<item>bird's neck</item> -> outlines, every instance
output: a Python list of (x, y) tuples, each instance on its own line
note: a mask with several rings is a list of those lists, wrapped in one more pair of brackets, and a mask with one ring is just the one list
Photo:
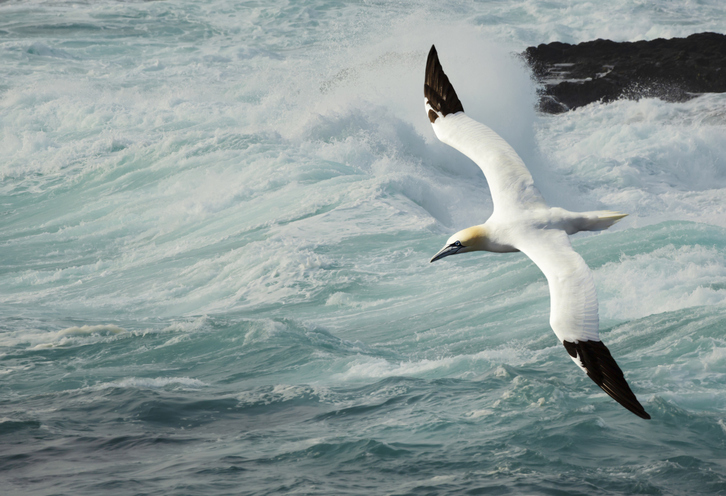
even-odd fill
[(472, 231), (472, 251), (486, 251), (500, 253), (517, 252), (519, 250), (510, 244), (501, 233), (501, 230), (488, 222), (484, 224), (470, 227), (466, 231)]

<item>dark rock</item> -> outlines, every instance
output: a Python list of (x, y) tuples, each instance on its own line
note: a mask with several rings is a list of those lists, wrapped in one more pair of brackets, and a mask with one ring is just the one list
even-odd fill
[(540, 92), (540, 110), (549, 113), (559, 113), (597, 101), (608, 102), (623, 98), (636, 99), (647, 97), (656, 97), (668, 101), (685, 101), (706, 92), (726, 92), (726, 35), (706, 32), (692, 35), (685, 38), (661, 39), (633, 42), (616, 42), (600, 39), (573, 45), (557, 42), (527, 48), (523, 55), (532, 69), (535, 77), (543, 86)]

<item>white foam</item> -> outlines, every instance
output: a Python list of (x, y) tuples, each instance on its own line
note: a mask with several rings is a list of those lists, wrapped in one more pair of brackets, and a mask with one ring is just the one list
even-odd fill
[(726, 305), (726, 255), (716, 248), (697, 245), (677, 248), (672, 245), (666, 245), (651, 252), (630, 256), (622, 255), (619, 261), (606, 264), (594, 272), (596, 283), (599, 289), (601, 316), (606, 319), (627, 320), (642, 318), (648, 315), (679, 310), (685, 308), (706, 305)]
[(483, 417), (487, 417), (494, 414), (494, 411), (489, 409), (481, 409), (477, 410), (473, 410), (468, 412), (463, 415), (467, 418), (474, 419)]
[[(51, 336), (52, 341), (47, 341), (48, 337), (48, 333), (26, 333), (18, 340), (21, 342), (36, 342), (32, 349), (46, 349), (58, 346), (64, 346), (76, 342), (78, 338), (87, 338), (93, 336), (105, 338), (127, 333), (128, 332), (124, 329), (112, 324), (104, 324), (100, 325), (90, 325), (76, 326), (63, 329)], [(45, 342), (36, 343), (38, 340), (41, 340)]]
[(169, 377), (147, 378), (131, 377), (115, 381), (99, 384), (94, 387), (96, 389), (120, 388), (137, 389), (159, 389), (171, 386), (176, 386), (185, 389), (198, 389), (209, 385), (201, 380), (185, 377)]
[(332, 376), (335, 381), (354, 381), (364, 379), (380, 379), (390, 377), (410, 377), (431, 378), (450, 377), (473, 378), (490, 370), (495, 366), (495, 375), (503, 379), (510, 376), (500, 365), (520, 366), (532, 363), (540, 359), (543, 353), (548, 354), (549, 350), (534, 351), (516, 346), (503, 346), (487, 349), (474, 354), (459, 354), (433, 359), (413, 359), (406, 361), (394, 361), (380, 357), (360, 356), (353, 359), (347, 359), (344, 364), (338, 364), (337, 368), (342, 366), (343, 371)]
[(328, 401), (334, 395), (328, 388), (320, 386), (303, 385), (278, 384), (273, 386), (239, 393), (236, 397), (242, 405), (267, 405), (275, 403), (282, 403), (305, 397), (313, 397), (322, 402)]
[(105, 325), (84, 325), (80, 327), (70, 327), (57, 332), (57, 337), (61, 338), (65, 336), (87, 336), (92, 334), (105, 335), (113, 335), (126, 332), (126, 330), (111, 324), (107, 324)]
[[(726, 167), (721, 157), (726, 156), (726, 143), (723, 139), (723, 128), (726, 123), (726, 94), (711, 94), (683, 103), (669, 103), (654, 99), (643, 99), (639, 101), (620, 101), (605, 105), (595, 104), (556, 117), (540, 120), (538, 131), (539, 141), (550, 162), (565, 181), (581, 191), (575, 202), (583, 210), (602, 206), (629, 213), (630, 217), (615, 229), (631, 225), (646, 225), (666, 220), (690, 220), (726, 226)], [(553, 197), (558, 193), (550, 191)]]

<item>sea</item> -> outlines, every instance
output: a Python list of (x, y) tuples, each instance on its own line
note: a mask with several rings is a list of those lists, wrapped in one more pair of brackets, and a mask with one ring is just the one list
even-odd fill
[[(519, 54), (529, 46), (556, 41), (575, 43), (601, 38), (631, 42), (726, 31), (726, 4), (722, 0), (584, 1), (548, 0), (300, 0), (122, 1), (9, 0), (0, 2), (0, 490), (8, 495), (726, 495), (726, 94), (706, 94), (678, 104), (649, 99), (596, 103), (556, 116), (537, 113), (537, 85)], [(543, 273), (521, 253), (473, 253), (428, 263), (453, 232), (485, 221), (493, 210), (486, 180), (474, 162), (436, 140), (423, 106), (424, 67), (432, 43), (469, 116), (490, 126), (518, 150), (550, 205), (576, 210), (610, 209), (630, 214), (607, 232), (574, 235), (572, 244), (592, 269), (598, 292), (601, 335), (651, 419), (643, 421), (614, 402), (573, 363), (549, 327), (549, 293)]]

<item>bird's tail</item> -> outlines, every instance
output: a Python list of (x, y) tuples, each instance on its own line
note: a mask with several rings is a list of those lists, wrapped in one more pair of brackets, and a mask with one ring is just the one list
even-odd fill
[(607, 229), (620, 220), (628, 215), (614, 211), (602, 210), (600, 211), (582, 212), (577, 222), (579, 231), (598, 231)]

